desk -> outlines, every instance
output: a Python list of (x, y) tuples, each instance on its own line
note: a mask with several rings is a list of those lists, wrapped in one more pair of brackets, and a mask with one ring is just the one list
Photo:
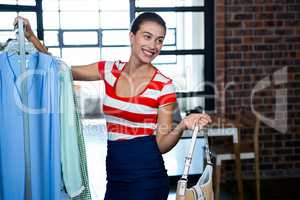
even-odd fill
[[(233, 143), (238, 143), (238, 129), (236, 128), (208, 128), (207, 131), (209, 137), (224, 136), (232, 136), (233, 138)], [(193, 133), (193, 131), (191, 130), (185, 130), (182, 136), (182, 138), (191, 138)], [(202, 136), (200, 131), (199, 130), (198, 137), (203, 137), (203, 134)]]
[[(235, 160), (235, 168), (236, 166), (235, 174), (238, 190), (239, 195), (239, 199), (243, 199), (243, 194), (242, 177), (241, 168), (240, 151), (240, 134), (239, 132), (241, 125), (236, 123), (237, 127), (233, 127), (215, 128), (209, 128), (208, 131), (208, 135), (209, 137), (222, 136), (232, 136), (233, 140), (233, 149), (235, 157), (234, 162)], [(214, 175), (216, 176), (215, 180), (219, 180), (220, 180), (220, 173), (217, 172), (221, 170), (220, 165), (221, 167), (221, 159), (216, 159), (216, 163), (215, 163), (217, 173)], [(219, 181), (217, 181), (214, 185), (220, 185)], [(217, 199), (219, 198), (217, 194)], [(218, 190), (216, 193), (218, 194)]]
[[(234, 127), (230, 127), (218, 128), (209, 128), (207, 129), (209, 137), (226, 136), (231, 136), (233, 139), (234, 152), (235, 156), (236, 172), (235, 176), (237, 181), (239, 197), (243, 197), (242, 179), (241, 170), (240, 152), (239, 133), (239, 128)], [(183, 134), (181, 139), (177, 145), (185, 149), (177, 149), (176, 147), (167, 154), (166, 155), (167, 157), (170, 152), (170, 156), (175, 156), (174, 160), (178, 160), (177, 161), (176, 165), (171, 165), (172, 163), (169, 164), (167, 159), (165, 157), (166, 165), (171, 167), (170, 174), (174, 173), (176, 175), (182, 175), (183, 171), (184, 163), (187, 149), (188, 149), (193, 131), (191, 130), (186, 130)], [(202, 147), (204, 142), (202, 138), (197, 138), (196, 146), (195, 149), (192, 161), (192, 166), (194, 161), (198, 162), (202, 161), (201, 166), (200, 164), (195, 167), (191, 168), (190, 174), (198, 174), (202, 173), (203, 169), (203, 149)], [(197, 137), (203, 137), (200, 131)], [(181, 144), (183, 140), (187, 140), (186, 144)], [(201, 148), (197, 147), (201, 145)], [(200, 157), (202, 159), (196, 159)], [(181, 168), (177, 167), (181, 165)], [(199, 142), (201, 139), (202, 143)]]
[[(185, 159), (191, 140), (192, 135), (194, 130), (185, 130), (181, 138), (176, 146), (169, 152), (163, 155), (164, 160), (166, 168), (169, 176), (178, 176), (182, 175), (184, 167)], [(196, 143), (191, 166), (189, 175), (202, 174), (203, 170), (203, 155), (203, 151), (204, 141), (203, 136), (200, 131), (199, 131)], [(224, 136), (233, 136), (233, 144), (238, 144), (238, 128), (209, 128), (207, 129), (209, 137)], [(238, 147), (237, 149), (238, 153), (239, 151)]]
[[(182, 137), (173, 149), (167, 153), (163, 155), (164, 160), (166, 169), (169, 176), (181, 176), (184, 170), (185, 156), (186, 158), (187, 152), (191, 143), (191, 137)], [(190, 169), (190, 175), (201, 174), (202, 174), (203, 170), (203, 153), (204, 139), (202, 138), (197, 138), (194, 151), (193, 158)]]

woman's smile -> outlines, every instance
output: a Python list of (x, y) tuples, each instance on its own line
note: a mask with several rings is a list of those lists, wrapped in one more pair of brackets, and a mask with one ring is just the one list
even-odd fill
[(149, 58), (155, 57), (154, 56), (156, 53), (156, 51), (145, 48), (142, 48), (142, 51), (145, 56)]

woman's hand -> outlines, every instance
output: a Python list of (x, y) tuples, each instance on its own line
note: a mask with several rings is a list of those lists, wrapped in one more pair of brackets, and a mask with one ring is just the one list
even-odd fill
[(18, 20), (19, 18), (23, 20), (24, 24), (24, 34), (27, 40), (33, 44), (36, 49), (40, 52), (51, 55), (48, 51), (48, 50), (39, 40), (34, 34), (31, 27), (29, 20), (25, 18), (18, 16), (20, 17), (16, 17), (14, 21), (14, 26), (18, 26)]
[(13, 23), (14, 27), (18, 26), (18, 19), (22, 19), (24, 24), (24, 32), (25, 36), (28, 41), (31, 41), (34, 36), (35, 38), (35, 36), (32, 30), (29, 20), (20, 16), (16, 17)]
[(212, 122), (210, 116), (204, 113), (199, 113), (199, 114), (194, 113), (185, 117), (181, 122), (181, 124), (184, 128), (185, 129), (193, 129), (196, 125), (200, 127), (201, 128), (205, 127), (208, 124)]

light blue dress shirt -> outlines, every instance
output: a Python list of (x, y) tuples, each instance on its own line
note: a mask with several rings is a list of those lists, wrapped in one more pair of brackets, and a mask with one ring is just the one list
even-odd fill
[(8, 56), (7, 52), (0, 54), (0, 155), (0, 200), (23, 200), (25, 192), (25, 177), (23, 123), (23, 110), (21, 104), (22, 100), (21, 97), (20, 84), (22, 80), (27, 81), (28, 89), (28, 103), (26, 111), (29, 115), (30, 155), (32, 200), (56, 200), (60, 198), (61, 169), (60, 162), (60, 137), (59, 133), (60, 129), (59, 114), (59, 96), (60, 91), (59, 84), (59, 67), (53, 57), (40, 53), (31, 54), (26, 56), (28, 63), (28, 67), (25, 74), (20, 74), (20, 69), (19, 56), (15, 54)]

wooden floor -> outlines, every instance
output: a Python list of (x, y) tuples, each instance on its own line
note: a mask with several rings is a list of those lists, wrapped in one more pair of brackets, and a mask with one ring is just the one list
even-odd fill
[[(300, 200), (300, 178), (280, 178), (276, 179), (262, 180), (261, 182), (261, 200)], [(237, 200), (237, 191), (235, 181), (229, 181), (221, 184), (221, 200)], [(244, 183), (245, 200), (255, 200), (255, 182), (252, 180), (245, 180)], [(176, 186), (176, 182), (179, 177), (171, 177), (170, 179), (171, 187), (171, 192), (169, 195), (173, 197), (168, 200), (175, 200), (175, 196)], [(190, 185), (195, 184), (198, 178), (199, 177), (195, 176), (190, 178)]]

